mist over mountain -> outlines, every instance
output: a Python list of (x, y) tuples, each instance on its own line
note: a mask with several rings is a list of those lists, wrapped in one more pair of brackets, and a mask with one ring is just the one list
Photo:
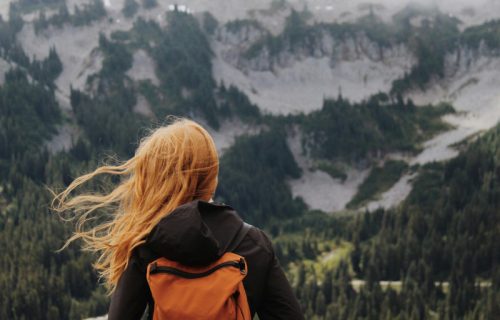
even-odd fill
[[(146, 129), (160, 125), (171, 115), (190, 117), (208, 127), (222, 156), (217, 200), (232, 204), (246, 220), (270, 232), (308, 319), (413, 319), (456, 318), (487, 319), (498, 312), (499, 213), (498, 194), (498, 124), (500, 113), (500, 1), (376, 1), (188, 1), (173, 3), (151, 0), (20, 0), (0, 2), (0, 147), (0, 249), (5, 253), (0, 260), (0, 318), (69, 319), (106, 314), (108, 301), (90, 266), (91, 258), (74, 246), (62, 253), (54, 253), (73, 229), (48, 211), (50, 196), (43, 186), (65, 187), (77, 176), (94, 168), (110, 152), (123, 159), (131, 156)], [(114, 183), (105, 178), (89, 187)], [(36, 272), (29, 271), (29, 265), (39, 266)]]

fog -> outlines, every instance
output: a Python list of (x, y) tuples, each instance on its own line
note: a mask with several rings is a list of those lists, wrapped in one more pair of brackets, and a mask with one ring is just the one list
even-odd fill
[[(457, 17), (462, 21), (464, 26), (480, 23), (484, 21), (500, 17), (500, 0), (409, 0), (379, 0), (375, 1), (357, 0), (284, 0), (285, 5), (300, 10), (306, 8), (313, 13), (314, 19), (318, 21), (352, 21), (372, 10), (385, 20), (390, 20), (394, 14), (410, 4), (432, 8), (437, 8), (441, 11)], [(167, 1), (159, 1), (162, 8), (167, 10), (169, 6), (176, 4), (194, 13), (205, 11), (209, 11), (222, 21), (226, 21), (251, 16), (256, 13), (269, 10), (271, 3), (280, 3), (281, 0), (254, 0), (250, 1), (244, 0), (171, 0)], [(118, 11), (122, 8), (124, 0), (103, 0), (108, 11)], [(0, 0), (0, 13), (5, 19), (8, 15), (9, 4), (13, 0)], [(70, 10), (76, 5), (88, 2), (91, 0), (65, 0)], [(280, 21), (279, 17), (268, 17), (277, 23)]]

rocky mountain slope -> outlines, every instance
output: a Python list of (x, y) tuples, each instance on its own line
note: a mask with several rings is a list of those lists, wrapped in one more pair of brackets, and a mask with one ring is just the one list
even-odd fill
[[(323, 100), (341, 95), (353, 102), (362, 101), (379, 92), (390, 92), (394, 81), (407, 75), (418, 62), (411, 45), (402, 41), (386, 44), (379, 43), (362, 31), (339, 37), (324, 31), (310, 48), (273, 53), (263, 50), (248, 54), (263, 38), (282, 35), (292, 9), (306, 14), (304, 20), (307, 25), (354, 23), (370, 13), (391, 27), (395, 16), (404, 14), (410, 8), (419, 11), (408, 21), (418, 27), (437, 10), (461, 21), (458, 25), (461, 30), (496, 17), (494, 8), (500, 5), (498, 1), (490, 0), (475, 2), (430, 1), (408, 6), (409, 2), (380, 1), (375, 4), (353, 1), (240, 1), (228, 5), (219, 1), (185, 1), (177, 5), (161, 2), (153, 11), (140, 7), (134, 17), (126, 18), (122, 12), (124, 1), (105, 0), (106, 17), (82, 26), (65, 25), (63, 29), (52, 25), (40, 31), (34, 29), (38, 15), (37, 10), (24, 15), (26, 22), (17, 39), (28, 55), (41, 59), (47, 56), (50, 48), (56, 48), (64, 68), (56, 82), (59, 105), (71, 114), (70, 88), (89, 91), (87, 79), (101, 69), (104, 57), (99, 48), (99, 33), (109, 37), (118, 31), (129, 31), (139, 17), (157, 22), (161, 27), (167, 24), (164, 13), (175, 8), (192, 13), (201, 19), (203, 12), (208, 11), (218, 20), (217, 26), (209, 38), (213, 53), (213, 78), (219, 83), (237, 86), (264, 114), (279, 115), (305, 113), (321, 109)], [(500, 95), (497, 90), (500, 79), (495, 72), (500, 66), (498, 54), (484, 45), (476, 49), (463, 48), (445, 53), (444, 77), (434, 77), (424, 88), (407, 91), (404, 95), (419, 105), (444, 101), (451, 103), (458, 112), (443, 118), (455, 128), (428, 140), (418, 154), (386, 154), (376, 160), (379, 165), (390, 159), (402, 159), (411, 165), (422, 165), (429, 162), (446, 160), (455, 156), (457, 151), (453, 146), (465, 139), (490, 128), (500, 119)], [(346, 180), (339, 180), (320, 170), (311, 170), (313, 160), (304, 155), (298, 138), (288, 137), (289, 144), (303, 172), (300, 179), (288, 181), (295, 196), (301, 196), (310, 207), (329, 212), (343, 210), (368, 175), (373, 165), (348, 165)], [(135, 84), (148, 79), (155, 86), (159, 85), (155, 62), (145, 50), (134, 50), (132, 66), (126, 74)], [(411, 181), (416, 173), (408, 172), (388, 190), (379, 195), (377, 200), (367, 204), (367, 208), (390, 207), (402, 201), (411, 189)], [(228, 121), (218, 130), (212, 129), (220, 149), (227, 149), (237, 135), (259, 130), (251, 125), (242, 126), (238, 121)], [(79, 135), (79, 129), (70, 123), (62, 126), (59, 133), (48, 145), (53, 152), (68, 147)], [(147, 117), (152, 115), (150, 102), (140, 94), (133, 110)], [(87, 1), (67, 1), (69, 12), (73, 13), (75, 5), (83, 6)], [(58, 13), (48, 7), (45, 11), (47, 18)], [(6, 17), (7, 4), (3, 3), (2, 11)]]

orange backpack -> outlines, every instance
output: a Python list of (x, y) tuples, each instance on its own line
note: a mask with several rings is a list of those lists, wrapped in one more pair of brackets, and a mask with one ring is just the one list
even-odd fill
[[(162, 257), (150, 263), (147, 269), (147, 279), (154, 301), (153, 320), (166, 320), (223, 319), (252, 320), (243, 281), (248, 271), (244, 257), (231, 252), (226, 252), (216, 261), (207, 266), (199, 267), (187, 266)], [(233, 251), (249, 230), (250, 226), (246, 222), (228, 251)]]

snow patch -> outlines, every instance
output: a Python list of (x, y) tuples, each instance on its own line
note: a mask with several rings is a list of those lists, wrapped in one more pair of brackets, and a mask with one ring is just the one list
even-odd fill
[(46, 144), (48, 150), (52, 153), (54, 153), (65, 150), (66, 151), (70, 149), (73, 145), (73, 144), (77, 139), (80, 133), (78, 128), (74, 125), (68, 124), (64, 124), (58, 128), (58, 133), (51, 138)]
[(0, 1), (0, 14), (4, 20), (8, 20), (9, 11), (10, 3), (15, 1), (13, 0), (4, 0)]
[(311, 159), (302, 154), (302, 150), (300, 134), (296, 134), (293, 138), (288, 138), (288, 143), (296, 162), (302, 170), (302, 176), (298, 179), (288, 181), (294, 197), (300, 196), (311, 209), (317, 209), (326, 212), (334, 212), (343, 210), (348, 202), (352, 199), (357, 192), (358, 188), (368, 175), (369, 169), (362, 170), (350, 169), (346, 172), (348, 178), (343, 182), (338, 179), (333, 178), (325, 172), (318, 170), (311, 170), (313, 164)]
[(70, 113), (71, 115), (72, 109), (70, 98), (69, 95), (64, 94), (60, 89), (56, 88), (55, 92), (55, 96), (56, 100), (61, 108), (63, 110)]
[(406, 174), (401, 177), (399, 181), (388, 190), (382, 194), (378, 200), (373, 201), (369, 203), (366, 207), (369, 211), (373, 211), (379, 208), (388, 208), (400, 203), (406, 199), (412, 189), (412, 181), (416, 176), (416, 174)]
[(244, 135), (254, 135), (259, 133), (262, 128), (258, 126), (249, 125), (237, 120), (230, 120), (221, 122), (220, 126), (218, 130), (214, 129), (208, 125), (204, 119), (195, 119), (195, 121), (199, 123), (209, 132), (213, 139), (215, 143), (218, 152), (220, 157), (229, 148), (233, 145), (237, 137)]
[(290, 181), (290, 185), (294, 196), (300, 196), (311, 209), (318, 209), (327, 212), (337, 212), (345, 209), (345, 207), (357, 192), (358, 188), (368, 175), (369, 170), (360, 171), (356, 170), (351, 170), (347, 172), (347, 179), (343, 182), (337, 179), (334, 179), (324, 172), (318, 170), (312, 171), (307, 168), (303, 168), (303, 175), (299, 179)]
[(63, 70), (60, 76), (56, 79), (55, 83), (64, 95), (69, 96), (70, 92), (70, 86), (76, 89), (84, 89), (87, 80), (87, 76), (100, 70), (102, 63), (102, 58), (98, 50), (94, 49), (98, 46), (99, 25), (94, 25), (87, 27), (75, 27), (68, 25), (61, 29), (50, 29), (37, 36), (34, 32), (32, 25), (26, 24), (18, 35), (17, 38), (27, 52), (38, 59), (43, 59), (47, 57), (51, 47), (55, 47), (58, 54), (63, 65)]
[(159, 81), (156, 75), (155, 70), (155, 63), (151, 57), (144, 50), (140, 49), (135, 51), (133, 55), (133, 64), (131, 69), (127, 71), (127, 75), (136, 81), (145, 80), (150, 80), (155, 86), (159, 86)]
[(455, 157), (459, 152), (450, 146), (461, 141), (472, 135), (481, 131), (490, 129), (496, 125), (500, 120), (500, 78), (497, 73), (500, 68), (500, 58), (483, 56), (471, 63), (461, 63), (453, 76), (435, 85), (429, 90), (425, 92), (414, 93), (409, 95), (417, 104), (430, 103), (436, 103), (442, 101), (449, 101), (459, 113), (445, 116), (443, 119), (455, 127), (453, 130), (440, 134), (424, 144), (424, 150), (412, 160), (409, 164), (423, 164), (433, 161), (442, 161)]
[(148, 118), (154, 118), (154, 114), (147, 100), (143, 95), (139, 94), (137, 96), (137, 102), (135, 106), (133, 107), (133, 111), (139, 114), (143, 115)]

